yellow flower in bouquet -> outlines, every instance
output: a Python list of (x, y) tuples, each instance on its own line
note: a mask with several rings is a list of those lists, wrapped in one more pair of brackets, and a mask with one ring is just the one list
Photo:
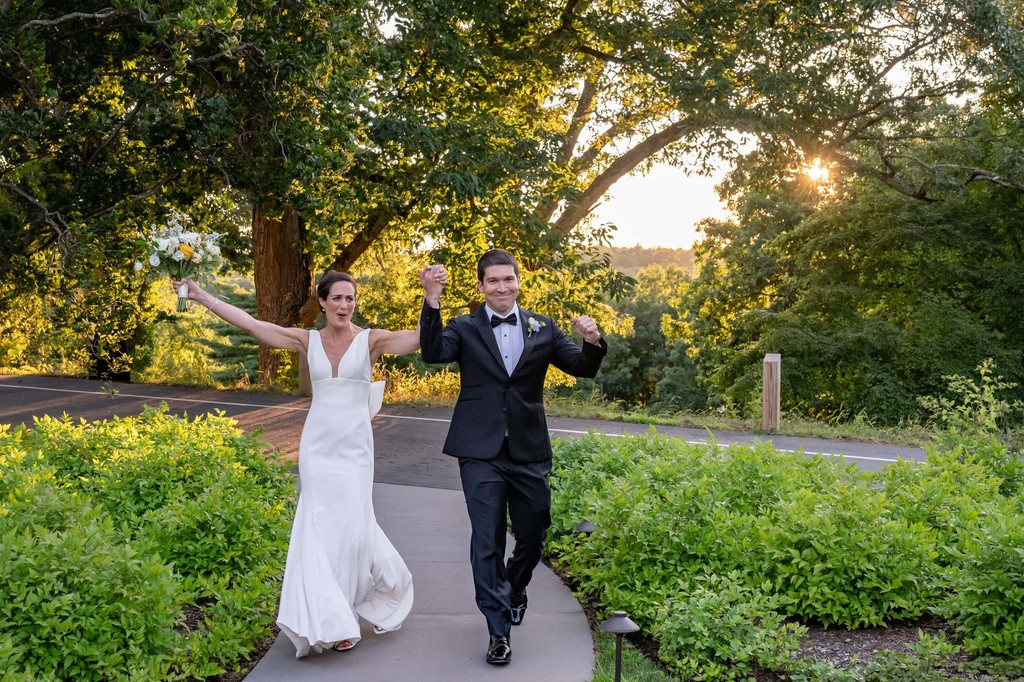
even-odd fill
[[(220, 261), (219, 233), (202, 234), (186, 228), (189, 219), (181, 213), (173, 212), (165, 226), (153, 225), (149, 234), (142, 238), (142, 245), (149, 253), (147, 262), (153, 268), (165, 273), (173, 279), (180, 280), (195, 277), (215, 269)], [(183, 312), (188, 309), (187, 286), (183, 285), (178, 290), (177, 312)], [(146, 265), (138, 260), (135, 264), (136, 270), (141, 270)]]

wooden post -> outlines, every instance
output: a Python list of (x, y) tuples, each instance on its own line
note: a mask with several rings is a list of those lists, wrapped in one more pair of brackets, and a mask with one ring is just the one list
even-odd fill
[(762, 427), (764, 431), (776, 431), (779, 426), (781, 403), (781, 355), (776, 353), (770, 353), (765, 355), (763, 364)]

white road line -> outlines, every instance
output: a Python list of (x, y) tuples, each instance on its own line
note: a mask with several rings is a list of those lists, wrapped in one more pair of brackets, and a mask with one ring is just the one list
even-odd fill
[[(291, 411), (308, 411), (307, 407), (300, 407), (220, 401), (125, 393), (118, 391), (112, 394), (114, 398), (118, 397), (172, 401), (241, 407), (272, 409)], [(899, 459), (851, 455), (827, 452), (803, 451), (802, 454), (810, 456), (817, 455), (829, 457), (889, 463), (897, 463)], [(16, 385), (0, 383), (0, 387), (25, 389), (45, 391), (94, 395), (104, 395), (108, 392), (100, 390), (92, 391)], [(398, 419), (444, 423), (450, 423), (449, 419), (421, 417), (402, 415), (377, 414), (378, 418)], [(575, 435), (587, 435), (589, 431), (562, 429), (548, 429), (553, 433), (563, 433)], [(641, 434), (630, 434), (599, 432), (599, 436), (622, 437), (628, 435), (643, 435)], [(685, 440), (686, 444), (705, 445), (707, 441)], [(801, 451), (779, 448), (775, 448), (779, 451), (797, 454)]]
[[(132, 398), (173, 401), (219, 405), (299, 411), (308, 411), (309, 408), (285, 406), (206, 400), (190, 398), (179, 398), (175, 397), (125, 393), (116, 390), (109, 394), (113, 398)], [(0, 383), (0, 387), (28, 389), (45, 391), (97, 395), (109, 395), (106, 391), (99, 390), (94, 391), (13, 385)]]

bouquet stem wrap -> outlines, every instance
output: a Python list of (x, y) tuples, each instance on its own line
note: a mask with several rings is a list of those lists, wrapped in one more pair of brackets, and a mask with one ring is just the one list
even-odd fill
[(177, 290), (177, 312), (186, 312), (188, 309), (188, 288), (187, 284), (181, 284)]

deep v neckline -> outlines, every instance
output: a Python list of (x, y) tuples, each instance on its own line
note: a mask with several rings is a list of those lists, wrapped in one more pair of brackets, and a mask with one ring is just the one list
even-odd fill
[(340, 366), (349, 353), (359, 337), (370, 329), (366, 328), (355, 335), (349, 345), (342, 354), (338, 361), (337, 365), (333, 364), (327, 352), (326, 347), (323, 342), (323, 337), (319, 330), (317, 333), (321, 348), (331, 370), (331, 379), (339, 378)]

